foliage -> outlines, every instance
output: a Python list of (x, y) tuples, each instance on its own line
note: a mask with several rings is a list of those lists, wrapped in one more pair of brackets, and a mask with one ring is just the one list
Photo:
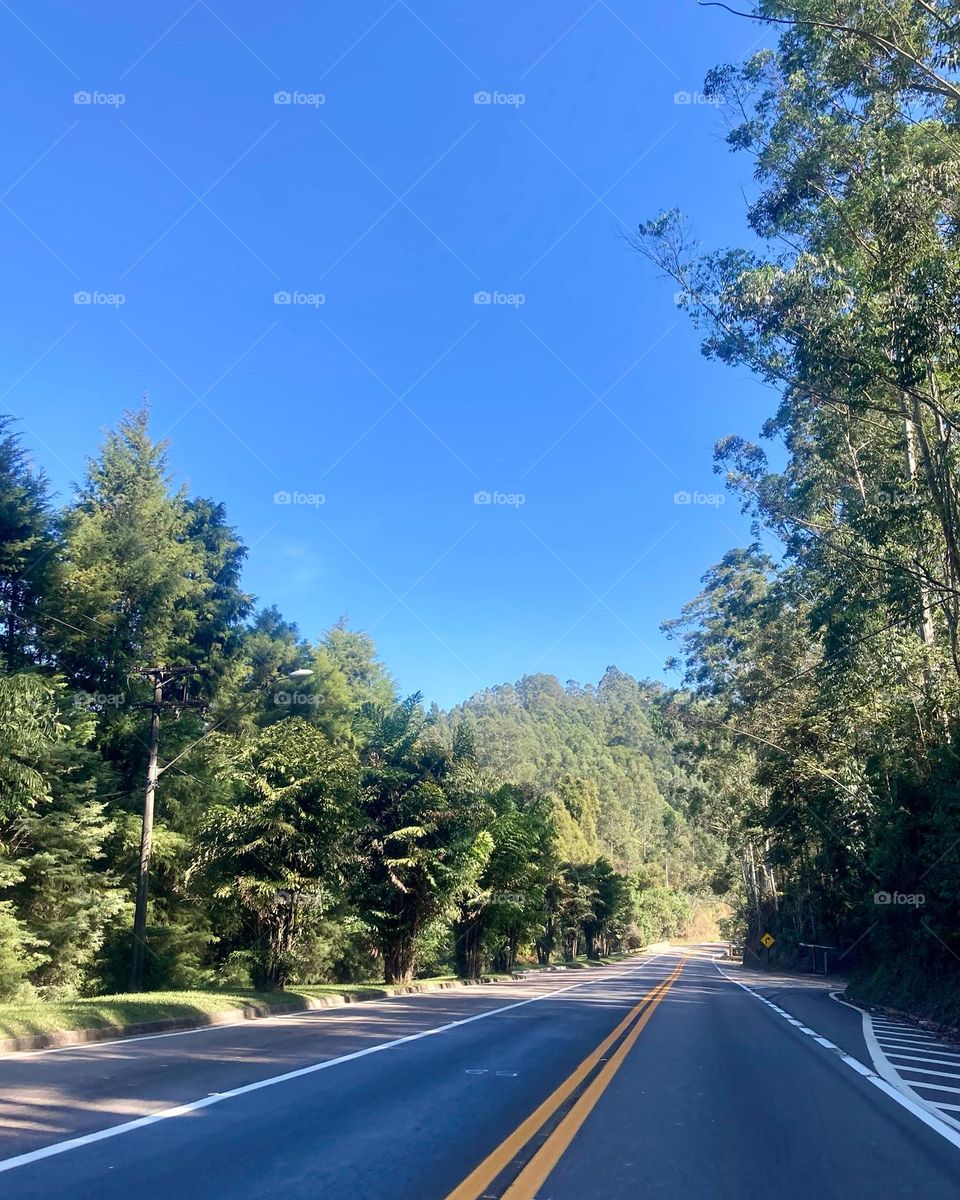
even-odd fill
[[(731, 552), (705, 576), (703, 592), (670, 629), (682, 642), (688, 694), (675, 698), (674, 717), (687, 734), (683, 754), (706, 786), (697, 787), (700, 818), (725, 838), (740, 872), (741, 925), (751, 949), (765, 926), (788, 957), (809, 941), (838, 947), (833, 962), (857, 966), (874, 990), (886, 967), (898, 1000), (920, 1003), (920, 979), (950, 980), (957, 995), (960, 910), (952, 883), (958, 864), (957, 713), (960, 690), (960, 466), (955, 434), (960, 413), (960, 347), (956, 336), (960, 235), (957, 219), (957, 26), (952, 7), (913, 0), (763, 1), (753, 13), (776, 24), (778, 47), (712, 73), (706, 88), (730, 113), (730, 146), (753, 156), (758, 193), (747, 214), (755, 248), (701, 254), (678, 213), (668, 213), (640, 228), (639, 248), (683, 289), (684, 302), (703, 331), (706, 356), (750, 369), (781, 393), (779, 409), (762, 431), (786, 450), (782, 462), (738, 435), (719, 442), (715, 461), (760, 531), (780, 540), (775, 561), (753, 548)], [(883, 900), (898, 893), (915, 899), (903, 907)]]
[(127, 983), (151, 693), (143, 669), (157, 664), (188, 669), (181, 682), (166, 689), (160, 716), (160, 773), (151, 863), (145, 983), (148, 988), (282, 987), (317, 981), (408, 980), (416, 973), (513, 971), (521, 957), (612, 953), (639, 937), (632, 906), (642, 872), (670, 871), (680, 887), (699, 889), (714, 871), (712, 847), (704, 860), (686, 810), (685, 778), (661, 729), (664, 694), (610, 667), (597, 688), (537, 675), (474, 697), (452, 713), (424, 712), (417, 696), (401, 702), (371, 638), (341, 622), (311, 641), (273, 607), (256, 609), (241, 585), (245, 548), (218, 501), (190, 496), (171, 479), (167, 446), (151, 439), (146, 410), (127, 414), (105, 440), (73, 502), (56, 514), (9, 424), (0, 428), (0, 657), (16, 669), (0, 674), (0, 984), (5, 994), (38, 992), (47, 1003), (123, 988)]

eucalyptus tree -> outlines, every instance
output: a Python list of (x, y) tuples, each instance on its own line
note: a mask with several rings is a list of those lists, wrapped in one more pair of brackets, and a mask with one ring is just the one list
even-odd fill
[[(949, 781), (957, 769), (954, 716), (960, 683), (960, 498), (956, 434), (960, 413), (960, 346), (955, 333), (960, 284), (956, 52), (960, 35), (956, 6), (919, 0), (764, 0), (748, 10), (780, 37), (775, 48), (710, 73), (706, 88), (730, 116), (730, 146), (753, 156), (758, 192), (747, 213), (754, 246), (703, 254), (679, 214), (670, 212), (641, 227), (638, 245), (680, 288), (684, 303), (704, 332), (704, 353), (727, 364), (746, 366), (781, 394), (780, 406), (763, 431), (786, 447), (786, 464), (775, 470), (763, 448), (737, 435), (717, 444), (717, 465), (761, 526), (781, 540), (783, 556), (767, 596), (752, 600), (736, 586), (725, 609), (717, 588), (687, 618), (699, 630), (689, 642), (695, 718), (713, 720), (744, 754), (755, 756), (752, 784), (760, 802), (737, 831), (747, 853), (759, 831), (771, 889), (786, 889), (790, 932), (797, 941), (865, 935), (857, 954), (875, 955), (888, 927), (869, 907), (870, 891), (923, 878), (937, 901), (925, 920), (949, 948), (957, 940), (957, 905), (947, 883), (956, 866), (956, 809)], [(945, 954), (914, 920), (902, 922), (884, 950), (917, 957)]]

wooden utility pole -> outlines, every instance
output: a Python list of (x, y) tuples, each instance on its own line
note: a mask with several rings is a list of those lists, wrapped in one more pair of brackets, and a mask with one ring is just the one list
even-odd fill
[[(138, 992), (142, 988), (149, 889), (149, 875), (153, 833), (155, 798), (157, 783), (162, 770), (158, 764), (160, 717), (164, 702), (164, 687), (174, 680), (197, 672), (199, 668), (184, 668), (168, 669), (161, 667), (152, 667), (139, 672), (153, 685), (153, 695), (150, 703), (151, 715), (148, 764), (144, 803), (134, 923), (133, 951), (131, 967), (129, 992)], [(186, 702), (181, 699), (174, 705), (181, 708)]]

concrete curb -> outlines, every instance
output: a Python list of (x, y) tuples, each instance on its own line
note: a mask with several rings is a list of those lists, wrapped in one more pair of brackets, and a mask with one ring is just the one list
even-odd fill
[[(0, 1053), (14, 1053), (80, 1045), (98, 1042), (241, 1023), (245, 1021), (290, 1015), (368, 1001), (376, 1001), (402, 995), (426, 993), (483, 985), (510, 983), (541, 973), (553, 972), (558, 967), (537, 968), (509, 976), (483, 976), (477, 980), (450, 980), (399, 985), (385, 985), (363, 992), (336, 994), (318, 997), (303, 997), (304, 1003), (271, 1006), (253, 1005), (185, 1018), (172, 1018), (126, 1025), (67, 1030), (0, 1039)], [(627, 957), (658, 951), (664, 943), (642, 949)], [(595, 970), (592, 965), (579, 970)]]
[(170, 1018), (118, 1026), (108, 1026), (58, 1031), (0, 1039), (0, 1053), (12, 1053), (87, 1044), (96, 1042), (240, 1023), (244, 1021), (291, 1015), (350, 1004), (387, 999), (399, 995), (425, 993), (495, 983), (508, 983), (523, 977), (515, 975), (511, 977), (485, 976), (478, 980), (453, 980), (420, 984), (388, 985), (373, 990), (316, 997), (303, 997), (304, 1002), (272, 1005), (253, 1004), (218, 1012), (182, 1018)]

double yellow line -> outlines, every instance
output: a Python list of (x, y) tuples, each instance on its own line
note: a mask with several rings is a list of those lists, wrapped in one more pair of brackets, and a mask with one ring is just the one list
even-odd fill
[(598, 1065), (613, 1045), (630, 1029), (623, 1041), (503, 1195), (503, 1200), (532, 1200), (555, 1166), (617, 1072), (657, 1006), (680, 975), (685, 964), (683, 959), (669, 976), (651, 989), (606, 1038), (588, 1055), (562, 1084), (457, 1187), (447, 1196), (446, 1200), (478, 1200), (492, 1181), (509, 1165), (528, 1142), (570, 1097)]

